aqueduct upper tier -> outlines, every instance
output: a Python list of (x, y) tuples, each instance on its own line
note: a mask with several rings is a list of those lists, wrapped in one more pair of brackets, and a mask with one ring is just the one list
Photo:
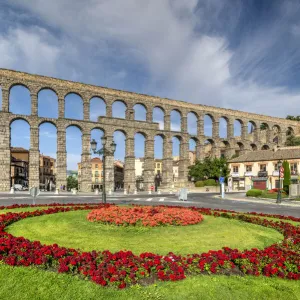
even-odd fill
[[(179, 176), (179, 184), (185, 184), (187, 180), (189, 160), (188, 153), (189, 148), (188, 143), (191, 138), (196, 142), (196, 158), (202, 160), (207, 154), (218, 157), (222, 155), (229, 157), (237, 153), (271, 148), (276, 145), (284, 145), (287, 135), (291, 133), (298, 135), (300, 131), (300, 127), (296, 121), (233, 110), (197, 104), (123, 91), (75, 82), (4, 69), (0, 69), (0, 84), (2, 92), (2, 109), (0, 113), (0, 191), (10, 190), (10, 125), (14, 120), (21, 119), (27, 121), (30, 126), (29, 186), (39, 186), (39, 127), (42, 123), (49, 122), (57, 127), (57, 175), (56, 182), (57, 186), (66, 185), (66, 129), (70, 126), (77, 126), (82, 131), (81, 186), (81, 191), (90, 191), (91, 166), (90, 161), (90, 148), (91, 130), (98, 128), (102, 130), (110, 142), (115, 131), (120, 130), (125, 133), (126, 143), (124, 186), (133, 190), (135, 185), (134, 144), (134, 137), (135, 133), (141, 133), (145, 136), (146, 144), (144, 170), (144, 181), (147, 188), (154, 183), (154, 137), (158, 135), (164, 139), (162, 176), (163, 184), (168, 188), (172, 183), (173, 172), (172, 139), (175, 135), (180, 141)], [(21, 84), (29, 90), (31, 101), (31, 115), (20, 115), (10, 112), (10, 92), (13, 87)], [(38, 116), (38, 94), (45, 89), (51, 89), (58, 97), (58, 118), (44, 118)], [(83, 108), (83, 120), (65, 118), (65, 97), (71, 93), (81, 96)], [(90, 121), (90, 100), (94, 97), (100, 97), (106, 104), (106, 115), (100, 117), (95, 121)], [(125, 118), (113, 118), (112, 107), (115, 101), (122, 101), (126, 107)], [(106, 162), (106, 180), (109, 188), (113, 188), (113, 157), (107, 157)], [(137, 103), (143, 105), (146, 110), (146, 118), (143, 122), (135, 120), (134, 107)], [(170, 117), (172, 111), (176, 111), (180, 114), (181, 125), (179, 130), (170, 129)], [(197, 134), (189, 134), (187, 128), (187, 119), (190, 112), (196, 116), (196, 122)], [(153, 119), (153, 112), (154, 108), (160, 108), (164, 113), (163, 129)], [(212, 121), (212, 135), (206, 136), (204, 130), (204, 116), (209, 116)], [(219, 131), (220, 119), (225, 119), (227, 124), (227, 137), (220, 138)], [(234, 124), (237, 120), (241, 127), (240, 136), (234, 135)], [(209, 148), (209, 153), (205, 149)]]

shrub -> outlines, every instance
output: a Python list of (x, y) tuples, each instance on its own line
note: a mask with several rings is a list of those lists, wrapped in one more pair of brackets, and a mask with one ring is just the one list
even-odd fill
[(195, 182), (195, 187), (204, 187), (204, 182), (202, 181), (199, 181)]
[(219, 184), (213, 179), (208, 179), (204, 181), (204, 185), (207, 186), (216, 186)]
[(251, 189), (247, 191), (246, 196), (251, 197), (257, 197), (261, 196), (263, 191), (258, 189)]

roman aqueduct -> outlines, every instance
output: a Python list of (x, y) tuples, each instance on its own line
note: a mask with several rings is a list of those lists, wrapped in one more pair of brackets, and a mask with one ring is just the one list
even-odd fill
[[(254, 151), (284, 145), (287, 135), (291, 133), (299, 135), (299, 127), (295, 121), (209, 106), (184, 102), (107, 88), (4, 69), (0, 69), (0, 84), (2, 91), (2, 109), (0, 113), (0, 191), (8, 191), (10, 187), (10, 161), (11, 157), (10, 148), (11, 133), (10, 126), (13, 121), (21, 119), (27, 122), (30, 126), (29, 177), (29, 186), (39, 186), (39, 126), (46, 122), (52, 123), (57, 129), (57, 171), (56, 182), (57, 186), (66, 185), (66, 173), (67, 169), (66, 156), (66, 129), (70, 126), (77, 126), (82, 132), (81, 179), (81, 191), (91, 191), (91, 179), (90, 150), (91, 130), (97, 128), (102, 129), (110, 145), (114, 132), (118, 130), (123, 132), (126, 138), (124, 186), (133, 190), (135, 186), (135, 172), (134, 135), (139, 132), (145, 136), (144, 184), (148, 187), (154, 183), (154, 138), (158, 135), (163, 138), (163, 163), (162, 178), (164, 187), (170, 187), (173, 179), (172, 139), (175, 135), (180, 141), (179, 178), (179, 184), (185, 184), (187, 180), (189, 160), (189, 140), (193, 139), (196, 143), (196, 158), (200, 160), (207, 154), (205, 150), (209, 144), (209, 155), (217, 157), (224, 155), (229, 158), (236, 153), (242, 154), (248, 151)], [(10, 112), (10, 90), (17, 85), (22, 85), (30, 91), (31, 103), (31, 115), (20, 115)], [(56, 93), (58, 100), (58, 119), (38, 117), (38, 94), (45, 89), (49, 89)], [(65, 117), (65, 97), (71, 93), (75, 93), (83, 99), (83, 120), (69, 119)], [(90, 100), (94, 97), (98, 97), (104, 100), (106, 107), (106, 116), (99, 117), (97, 121), (90, 121)], [(114, 184), (113, 171), (113, 157), (107, 157), (106, 162), (106, 180), (108, 189), (112, 189)], [(115, 101), (122, 101), (126, 106), (126, 114), (124, 119), (112, 117), (112, 106)], [(197, 117), (197, 135), (190, 135), (187, 130), (187, 117), (190, 112)], [(175, 110), (181, 115), (181, 126), (180, 131), (171, 130), (170, 123), (170, 114)], [(135, 121), (134, 107), (137, 103), (144, 106), (146, 110), (146, 121)], [(164, 112), (164, 123), (163, 130), (158, 123), (153, 122), (153, 109), (158, 107)], [(212, 123), (212, 136), (205, 136), (204, 131), (204, 115), (210, 116)], [(219, 124), (221, 117), (227, 121), (227, 138), (219, 138)], [(234, 136), (234, 123), (236, 119), (241, 125), (241, 136)], [(249, 122), (253, 128), (249, 131)]]

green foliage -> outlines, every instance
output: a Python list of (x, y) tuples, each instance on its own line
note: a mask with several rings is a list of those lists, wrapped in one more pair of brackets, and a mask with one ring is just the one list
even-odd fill
[(196, 182), (195, 183), (195, 187), (204, 187), (204, 181), (198, 181)]
[(204, 186), (215, 186), (219, 185), (216, 181), (215, 179), (208, 179), (204, 181)]
[(300, 121), (300, 116), (299, 115), (297, 116), (286, 115), (288, 116), (285, 118), (289, 120)]
[(283, 161), (283, 165), (282, 165), (284, 169), (284, 174), (283, 185), (283, 189), (288, 195), (289, 193), (289, 187), (291, 179), (291, 175), (290, 168), (288, 161), (284, 160), (286, 161)]
[(292, 134), (288, 136), (285, 143), (286, 146), (296, 146), (300, 145), (300, 137), (296, 137)]
[(257, 197), (261, 196), (263, 191), (258, 189), (251, 189), (247, 191), (246, 196), (251, 197)]
[(260, 125), (260, 130), (266, 130), (267, 128), (267, 124), (263, 123)]
[[(196, 163), (192, 166), (190, 166), (189, 175), (194, 178), (195, 182), (196, 181), (208, 179), (218, 179), (220, 175), (225, 177), (227, 178), (230, 172), (227, 165), (227, 161), (226, 158), (205, 158), (202, 162), (200, 161), (196, 161)], [(220, 171), (221, 168), (221, 173)]]
[(75, 188), (78, 189), (78, 180), (72, 176), (68, 176), (67, 179), (67, 188), (68, 190), (71, 189)]

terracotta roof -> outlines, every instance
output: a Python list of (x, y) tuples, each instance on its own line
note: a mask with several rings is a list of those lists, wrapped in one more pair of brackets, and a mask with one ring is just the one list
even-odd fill
[(300, 148), (298, 147), (283, 147), (285, 148), (280, 148), (276, 151), (272, 150), (261, 150), (250, 152), (247, 153), (236, 158), (231, 159), (228, 161), (229, 163), (242, 162), (266, 161), (272, 161), (281, 159), (282, 160), (296, 159), (300, 159)]
[(11, 152), (20, 152), (27, 153), (30, 151), (21, 147), (11, 147)]
[(91, 161), (91, 162), (95, 162), (102, 163), (102, 160), (98, 157), (94, 157), (96, 158), (92, 158)]

